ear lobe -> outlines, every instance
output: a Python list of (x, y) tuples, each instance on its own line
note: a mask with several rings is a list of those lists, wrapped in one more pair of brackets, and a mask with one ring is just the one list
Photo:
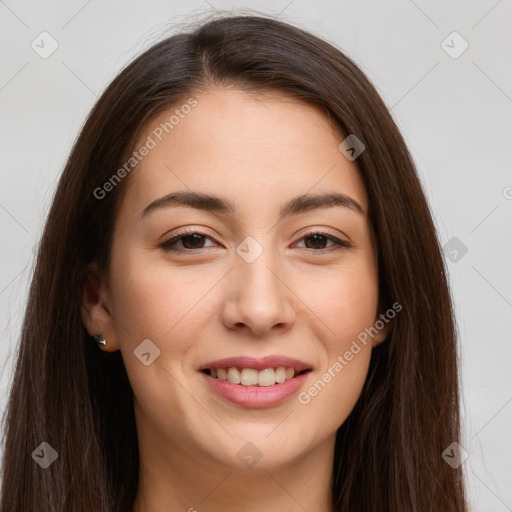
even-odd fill
[(372, 339), (372, 346), (375, 347), (387, 340), (392, 330), (393, 326), (393, 322), (391, 319), (387, 318), (385, 314), (381, 314), (376, 317), (374, 324), (375, 327), (378, 331), (376, 335)]
[(89, 266), (86, 273), (82, 298), (81, 311), (82, 320), (87, 331), (92, 336), (99, 333), (107, 340), (107, 345), (99, 347), (103, 350), (108, 352), (118, 350), (119, 348), (115, 331), (113, 318), (111, 314), (109, 305), (110, 301), (106, 279), (100, 274), (97, 264), (95, 263)]

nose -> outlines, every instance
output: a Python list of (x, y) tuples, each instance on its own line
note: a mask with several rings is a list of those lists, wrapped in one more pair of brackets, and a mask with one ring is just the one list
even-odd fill
[(222, 323), (231, 330), (241, 330), (246, 329), (259, 336), (269, 334), (273, 331), (285, 331), (290, 329), (295, 318), (295, 312), (291, 301), (294, 295), (285, 279), (279, 275), (279, 263), (271, 255), (269, 250), (265, 250), (255, 261), (249, 263), (240, 257), (236, 256), (233, 270), (228, 275), (228, 287), (227, 296), (222, 309)]

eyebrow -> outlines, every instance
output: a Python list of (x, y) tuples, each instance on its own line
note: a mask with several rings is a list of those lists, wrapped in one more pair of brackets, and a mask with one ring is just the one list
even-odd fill
[[(177, 191), (169, 194), (153, 201), (140, 212), (139, 217), (141, 218), (158, 209), (173, 206), (182, 206), (189, 207), (204, 211), (225, 214), (234, 214), (236, 210), (233, 204), (228, 199), (210, 194), (186, 191)], [(328, 193), (324, 194), (306, 194), (295, 197), (282, 204), (279, 215), (279, 221), (285, 217), (295, 215), (315, 209), (339, 206), (348, 208), (354, 210), (365, 217), (365, 212), (359, 203), (348, 195), (341, 193)]]

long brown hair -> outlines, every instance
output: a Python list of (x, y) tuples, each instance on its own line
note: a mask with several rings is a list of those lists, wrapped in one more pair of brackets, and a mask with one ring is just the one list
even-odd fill
[[(132, 392), (119, 351), (108, 353), (98, 350), (85, 329), (80, 313), (87, 266), (94, 261), (107, 273), (115, 216), (128, 175), (100, 200), (94, 193), (124, 164), (142, 127), (161, 113), (213, 85), (237, 87), (250, 92), (279, 91), (321, 107), (346, 135), (354, 134), (367, 146), (356, 162), (368, 194), (370, 223), (377, 241), (380, 299), (385, 309), (395, 302), (403, 305), (388, 339), (373, 350), (368, 377), (357, 405), (337, 433), (333, 471), (333, 511), (463, 512), (467, 510), (462, 467), (452, 468), (441, 456), (444, 449), (459, 438), (459, 383), (456, 328), (444, 262), (431, 214), (408, 149), (386, 106), (362, 71), (341, 51), (302, 29), (263, 16), (223, 16), (161, 41), (134, 60), (111, 83), (94, 106), (75, 143), (57, 187), (40, 244), (23, 323), (12, 388), (5, 417), (5, 426), (1, 512), (88, 512), (131, 511), (137, 490), (139, 461)], [(36, 463), (33, 452), (45, 441), (59, 456), (46, 470)]]

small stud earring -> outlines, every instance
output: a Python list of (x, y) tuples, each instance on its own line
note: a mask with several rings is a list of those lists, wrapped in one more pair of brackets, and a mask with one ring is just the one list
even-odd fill
[(93, 337), (96, 342), (99, 345), (97, 346), (101, 345), (105, 346), (107, 343), (107, 341), (102, 337), (101, 333), (99, 333), (93, 336)]

